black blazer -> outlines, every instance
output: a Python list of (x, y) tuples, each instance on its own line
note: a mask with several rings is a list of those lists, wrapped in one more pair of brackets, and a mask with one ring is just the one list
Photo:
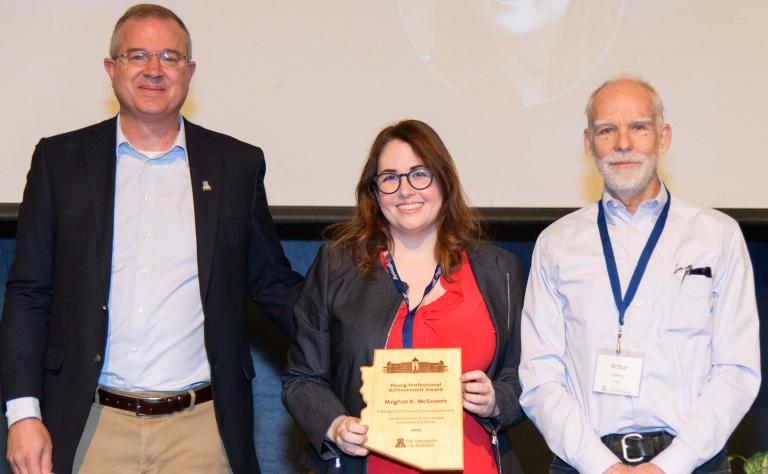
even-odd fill
[[(307, 274), (306, 284), (295, 310), (295, 333), (291, 344), (288, 367), (283, 378), (283, 402), (307, 436), (311, 447), (305, 451), (303, 462), (322, 474), (339, 458), (343, 473), (363, 473), (365, 464), (364, 458), (348, 456), (324, 439), (327, 429), (335, 418), (343, 414), (359, 417), (364, 404), (359, 392), (361, 385), (360, 366), (372, 366), (373, 348), (385, 348), (387, 338), (402, 299), (385, 270), (377, 266), (371, 279), (363, 277), (354, 265), (348, 252), (338, 246), (325, 244)], [(493, 383), (501, 414), (494, 427), (498, 430), (502, 473), (521, 472), (505, 430), (521, 421), (525, 416), (519, 404), (520, 388), (518, 374), (520, 351), (520, 318), (523, 296), (523, 281), (518, 261), (514, 255), (502, 249), (486, 244), (482, 244), (468, 252), (469, 262), (496, 329), (496, 350), (491, 364), (487, 372)]]
[[(103, 363), (107, 332), (107, 304), (110, 286), (116, 165), (116, 118), (83, 129), (41, 140), (35, 149), (18, 218), (16, 257), (8, 276), (4, 312), (0, 328), (0, 379), (3, 401), (26, 396), (37, 397), (41, 402), (43, 421), (52, 435), (54, 470), (59, 473), (71, 472), (74, 455), (86, 421)], [(250, 296), (285, 331), (290, 331), (293, 305), (300, 290), (301, 277), (290, 269), (274, 230), (263, 185), (265, 165), (261, 149), (185, 121), (186, 138), (194, 204), (200, 291), (203, 306), (205, 342), (211, 370), (215, 409), (221, 436), (233, 471), (240, 473), (259, 472), (253, 441), (253, 415), (251, 381), (254, 375), (245, 322), (245, 296)], [(201, 183), (207, 180), (212, 190), (203, 193)]]

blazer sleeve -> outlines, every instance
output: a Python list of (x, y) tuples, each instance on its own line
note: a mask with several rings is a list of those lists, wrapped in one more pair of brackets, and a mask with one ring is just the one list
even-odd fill
[(325, 460), (334, 456), (323, 448), (326, 432), (334, 419), (347, 413), (345, 407), (331, 389), (331, 380), (332, 364), (331, 360), (332, 344), (330, 329), (329, 299), (331, 282), (329, 267), (334, 263), (327, 244), (320, 249), (316, 259), (307, 274), (303, 291), (295, 308), (295, 327), (288, 355), (288, 365), (283, 377), (282, 401), (307, 436), (310, 444)]
[(265, 163), (262, 151), (258, 149), (258, 167), (251, 211), (251, 239), (249, 245), (248, 287), (251, 296), (268, 317), (286, 334), (291, 334), (293, 318), (293, 307), (301, 291), (302, 276), (292, 270), (277, 236), (269, 209), (264, 185)]
[(53, 296), (53, 268), (56, 225), (52, 195), (45, 158), (46, 142), (44, 138), (38, 144), (33, 155), (32, 162), (19, 212), (16, 239), (16, 255), (8, 276), (2, 322), (0, 326), (0, 381), (4, 401), (22, 397), (35, 397), (42, 400), (42, 379)]
[(518, 373), (521, 343), (520, 336), (520, 323), (524, 290), (523, 276), (517, 258), (512, 254), (508, 254), (505, 259), (503, 295), (498, 295), (506, 304), (506, 319), (497, 330), (506, 330), (500, 339), (505, 342), (499, 347), (503, 352), (500, 356), (498, 367), (492, 378), (497, 404), (500, 410), (498, 430), (505, 430), (521, 422), (526, 417), (519, 403), (521, 388)]

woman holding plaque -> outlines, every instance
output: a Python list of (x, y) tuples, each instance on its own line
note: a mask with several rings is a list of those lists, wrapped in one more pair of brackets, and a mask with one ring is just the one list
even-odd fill
[(405, 473), (417, 471), (364, 449), (368, 429), (358, 419), (363, 408), (360, 366), (372, 366), (374, 349), (462, 347), (462, 371), (464, 472), (475, 474), (521, 471), (504, 430), (524, 419), (518, 400), (520, 391), (517, 374), (520, 348), (519, 330), (523, 283), (517, 259), (508, 252), (483, 242), (478, 216), (466, 203), (453, 160), (436, 132), (422, 121), (408, 120), (383, 129), (375, 139), (356, 189), (357, 205), (351, 220), (331, 227), (325, 235), (331, 241), (323, 246), (307, 275), (305, 287), (295, 311), (296, 330), (291, 343), (288, 368), (283, 379), (283, 401), (309, 439), (310, 448), (305, 451), (304, 463), (317, 472), (371, 473)]

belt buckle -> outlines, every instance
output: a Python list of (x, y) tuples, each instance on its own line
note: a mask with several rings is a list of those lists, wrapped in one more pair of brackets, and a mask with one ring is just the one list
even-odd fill
[(643, 461), (644, 457), (643, 456), (637, 457), (632, 458), (628, 456), (628, 448), (627, 439), (632, 438), (639, 439), (643, 439), (642, 434), (638, 433), (629, 433), (622, 436), (621, 441), (622, 455), (625, 461), (632, 463)]
[(150, 416), (153, 413), (142, 413), (141, 411), (146, 406), (142, 403), (149, 402), (147, 404), (151, 406), (151, 402), (161, 400), (161, 398), (149, 397), (151, 398), (141, 398), (137, 397), (134, 398), (135, 402), (135, 415), (138, 417)]
[(151, 402), (158, 402), (165, 401), (173, 406), (169, 414), (183, 411), (194, 406), (194, 401), (195, 397), (193, 393), (191, 397), (191, 404), (185, 408), (184, 403), (184, 395), (179, 395), (167, 397), (149, 398), (135, 398), (135, 415), (139, 417), (154, 415), (151, 413), (142, 413), (142, 409), (146, 408), (147, 404), (151, 406)]

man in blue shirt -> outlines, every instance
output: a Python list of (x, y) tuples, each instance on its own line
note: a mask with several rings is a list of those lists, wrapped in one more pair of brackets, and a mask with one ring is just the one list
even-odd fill
[(618, 473), (626, 472), (673, 473), (730, 472), (723, 446), (756, 397), (760, 382), (759, 335), (752, 266), (737, 222), (722, 213), (694, 205), (670, 193), (657, 176), (657, 160), (671, 145), (671, 127), (664, 121), (662, 99), (647, 82), (624, 78), (608, 81), (593, 93), (587, 106), (588, 127), (584, 132), (584, 151), (593, 158), (604, 181), (603, 199), (555, 222), (540, 235), (534, 251), (522, 319), (521, 404), (557, 457), (550, 472)]
[(7, 457), (16, 473), (142, 471), (151, 466), (161, 472), (259, 472), (253, 441), (251, 380), (254, 376), (245, 321), (245, 297), (251, 297), (286, 332), (292, 326), (292, 308), (301, 286), (301, 277), (290, 269), (274, 230), (264, 190), (264, 156), (260, 149), (188, 122), (179, 114), (195, 70), (189, 31), (172, 11), (158, 5), (137, 5), (128, 9), (116, 24), (105, 66), (121, 109), (117, 117), (80, 130), (40, 140), (35, 151), (19, 214), (16, 258), (9, 274), (0, 338), (0, 374), (9, 424)]

